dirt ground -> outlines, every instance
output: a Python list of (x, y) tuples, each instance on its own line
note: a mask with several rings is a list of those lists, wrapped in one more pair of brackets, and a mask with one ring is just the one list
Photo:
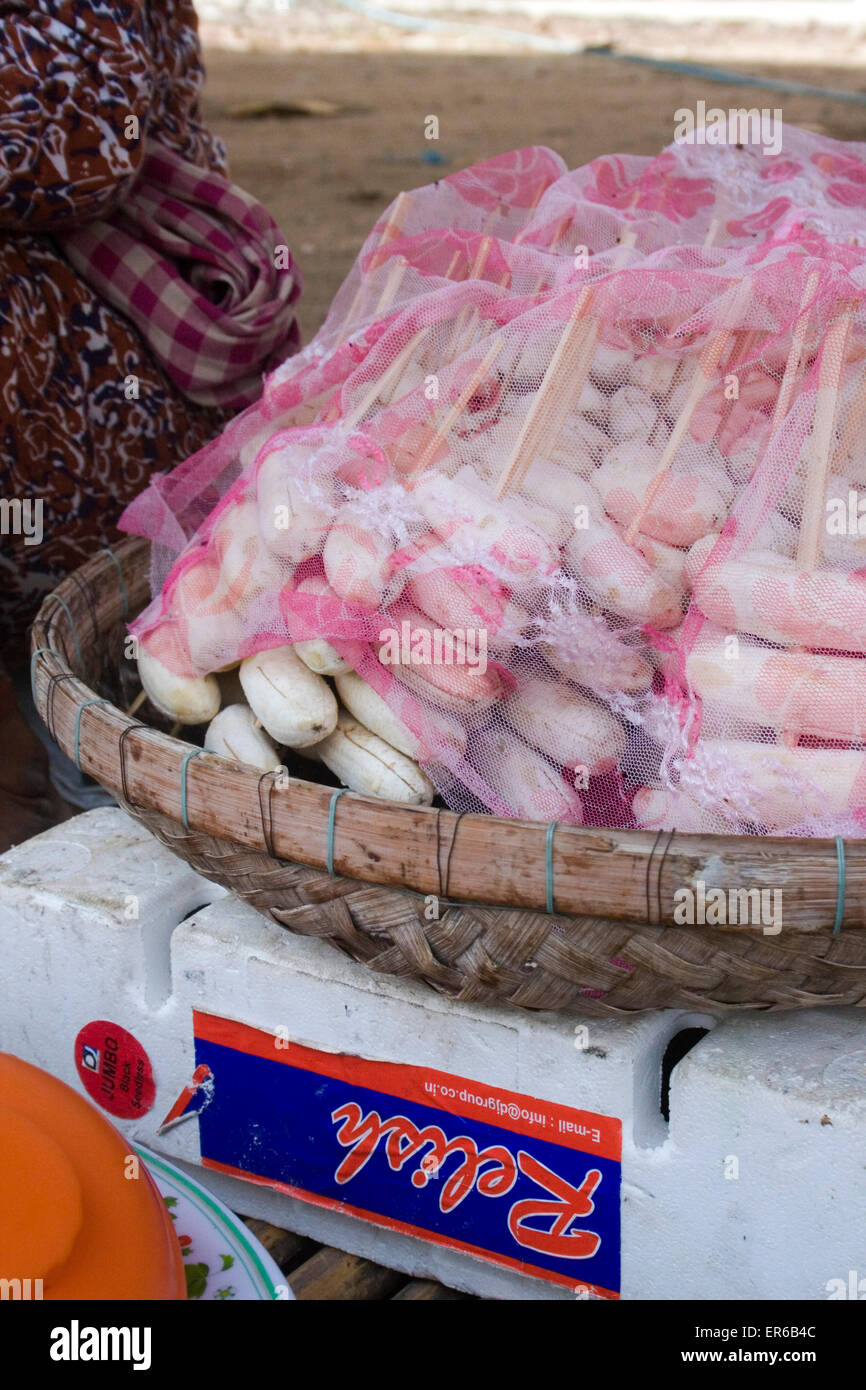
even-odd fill
[[(447, 172), (515, 147), (539, 142), (555, 148), (573, 168), (605, 152), (654, 153), (673, 139), (674, 112), (702, 100), (717, 107), (765, 106), (782, 108), (784, 119), (842, 139), (866, 140), (866, 105), (706, 82), (705, 78), (669, 74), (604, 57), (386, 52), (235, 52), (207, 47), (206, 117), (228, 146), (233, 178), (264, 201), (279, 223), (307, 280), (300, 313), (305, 340), (314, 334), (373, 221), (401, 189), (422, 185)], [(230, 108), (243, 103), (298, 99), (325, 98), (344, 108), (337, 116), (248, 119), (232, 118)], [(862, 72), (843, 63), (837, 66), (763, 65), (762, 74), (835, 89), (864, 90)], [(439, 142), (424, 139), (425, 116), (439, 118)], [(439, 165), (423, 162), (432, 150), (443, 157)]]

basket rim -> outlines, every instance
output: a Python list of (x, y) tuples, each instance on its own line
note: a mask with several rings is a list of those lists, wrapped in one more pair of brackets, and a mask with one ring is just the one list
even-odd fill
[[(558, 823), (552, 833), (541, 823), (390, 802), (340, 790), (294, 777), (275, 794), (273, 776), (216, 757), (135, 719), (99, 695), (73, 667), (70, 650), (82, 666), (85, 652), (100, 647), (103, 628), (122, 621), (148, 597), (149, 542), (130, 537), (90, 558), (44, 599), (30, 631), (31, 681), (35, 706), (55, 741), (86, 772), (133, 806), (160, 812), (193, 829), (264, 852), (272, 858), (440, 899), (548, 914), (612, 919), (658, 926), (702, 926), (674, 918), (677, 889), (716, 886), (727, 892), (781, 889), (788, 896), (783, 920), (789, 929), (809, 934), (839, 930), (838, 909), (843, 888), (846, 929), (866, 925), (866, 841), (846, 841), (842, 882), (836, 839), (763, 837), (611, 829)], [(752, 923), (712, 922), (714, 930), (755, 932)]]

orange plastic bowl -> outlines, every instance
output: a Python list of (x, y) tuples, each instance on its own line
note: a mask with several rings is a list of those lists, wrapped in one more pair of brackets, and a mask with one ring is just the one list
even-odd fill
[(88, 1100), (46, 1072), (6, 1053), (0, 1053), (0, 1276), (9, 1297), (86, 1300), (170, 1300), (187, 1298), (181, 1250), (162, 1199), (146, 1168), (125, 1139)]

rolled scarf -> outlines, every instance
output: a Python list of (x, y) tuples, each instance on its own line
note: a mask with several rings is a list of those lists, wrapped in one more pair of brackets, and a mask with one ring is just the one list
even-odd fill
[(261, 392), (262, 375), (301, 346), (293, 308), (303, 283), (281, 231), (261, 203), (219, 173), (193, 165), (168, 148), (149, 142), (139, 178), (122, 206), (111, 215), (54, 238), (80, 277), (136, 325), (154, 356), (180, 390), (197, 404), (239, 409), (255, 401)]

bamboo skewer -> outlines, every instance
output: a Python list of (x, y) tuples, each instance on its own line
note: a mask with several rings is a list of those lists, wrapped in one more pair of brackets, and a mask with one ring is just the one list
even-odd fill
[[(783, 377), (774, 408), (770, 429), (770, 440), (778, 433), (792, 402), (796, 382), (801, 370), (803, 361), (803, 349), (807, 327), (806, 312), (817, 288), (818, 274), (813, 272), (808, 278), (801, 300)], [(801, 730), (793, 727), (786, 727), (780, 731), (777, 741), (788, 747), (798, 747)]]
[(422, 450), (406, 476), (410, 478), (424, 471), (435, 454), (440, 444), (464, 409), (491, 367), (502, 348), (504, 341), (503, 334), (497, 334), (480, 363), (470, 377), (434, 434)]
[(410, 358), (427, 331), (421, 328), (409, 341), (382, 375), (369, 388), (361, 400), (342, 422), (343, 429), (347, 431), (353, 429), (377, 400), (381, 398), (384, 405), (388, 404), (391, 398), (385, 396), (385, 392), (390, 392), (400, 378)]
[(842, 372), (854, 314), (854, 308), (850, 306), (831, 323), (824, 340), (819, 372), (809, 471), (807, 476), (797, 552), (797, 568), (807, 570), (815, 569), (820, 556), (826, 492), (832, 446), (832, 440)]
[[(547, 449), (552, 448), (574, 403), (579, 400), (590, 369), (600, 327), (597, 318), (587, 316), (594, 294), (594, 287), (584, 286), (580, 292), (569, 320), (545, 373), (542, 382), (524, 422), (518, 441), (496, 487), (496, 497), (501, 499), (511, 487), (520, 485), (536, 457)], [(634, 232), (624, 233), (612, 270), (618, 269), (622, 261), (622, 252), (634, 244)]]
[[(450, 346), (447, 351), (445, 360), (450, 363), (470, 347), (476, 330), (479, 318), (477, 306), (464, 306), (457, 317)], [(493, 245), (493, 237), (485, 236), (481, 240), (467, 278), (469, 280), (475, 280), (481, 277)]]
[(776, 434), (789, 410), (793, 398), (796, 380), (802, 364), (803, 350), (807, 325), (805, 315), (806, 308), (814, 296), (818, 282), (818, 272), (813, 272), (809, 277), (803, 294), (782, 381), (774, 409), (771, 427), (771, 436)]
[[(548, 252), (554, 252), (559, 243), (573, 222), (573, 215), (569, 214), (560, 219), (549, 247), (545, 248)], [(546, 275), (542, 275), (537, 282), (532, 292), (533, 296), (540, 294), (548, 288)]]
[(703, 242), (704, 247), (712, 247), (721, 225), (721, 220), (717, 217), (713, 217), (710, 222), (708, 229)]
[[(496, 497), (501, 499), (512, 486), (519, 486), (540, 449), (541, 442), (552, 429), (550, 418), (551, 401), (556, 402), (554, 408), (559, 415), (563, 398), (570, 399), (579, 376), (579, 370), (586, 355), (585, 351), (593, 322), (586, 316), (594, 295), (590, 287), (584, 287), (578, 296), (567, 326), (561, 337), (543, 378), (541, 386), (527, 415), (515, 448), (497, 484)], [(581, 391), (585, 379), (580, 381)]]
[[(518, 365), (515, 358), (508, 370), (502, 384), (502, 399), (505, 399), (508, 393), (512, 388), (518, 371)], [(567, 228), (571, 225), (572, 219), (569, 215), (561, 219), (556, 233), (548, 250), (553, 251)], [(537, 282), (532, 292), (533, 296), (539, 295), (547, 289), (546, 276), (542, 276)]]
[(128, 717), (134, 716), (147, 698), (146, 691), (142, 689), (125, 711)]
[(408, 262), (404, 256), (397, 256), (393, 266), (376, 306), (375, 315), (377, 319), (383, 316), (391, 306), (398, 293), (408, 267)]
[(844, 462), (853, 451), (857, 440), (862, 436), (866, 422), (866, 372), (861, 379), (848, 410), (835, 457)]
[[(380, 378), (372, 384), (357, 406), (343, 421), (343, 429), (352, 430), (378, 399), (385, 407), (394, 399), (394, 388), (400, 379), (407, 364), (428, 330), (420, 329), (409, 341)], [(460, 258), (460, 251), (454, 253), (443, 278), (451, 279)], [(388, 289), (387, 285), (381, 299), (384, 299)]]
[[(670, 405), (682, 379), (683, 361), (681, 357), (676, 364), (669, 388), (666, 394), (662, 412), (670, 414)], [(752, 332), (745, 333), (735, 333), (735, 339), (738, 343), (738, 347), (731, 352), (736, 351), (738, 361), (745, 357), (756, 334)], [(710, 222), (702, 244), (706, 248), (712, 247), (720, 228), (723, 224), (723, 220), (715, 216)], [(654, 435), (658, 427), (659, 421), (652, 431)]]
[(532, 203), (527, 211), (527, 220), (524, 225), (511, 241), (513, 245), (521, 245), (525, 239), (532, 215), (537, 209), (545, 193), (550, 185), (538, 186)]
[[(815, 569), (820, 559), (825, 497), (830, 468), (833, 435), (841, 382), (855, 309), (848, 305), (832, 322), (824, 338), (819, 373), (812, 432), (808, 442), (809, 460), (796, 560), (796, 570), (809, 572)], [(807, 322), (806, 311), (817, 289), (818, 274), (811, 274), (804, 290), (787, 360), (771, 423), (771, 439), (778, 435), (791, 404), (802, 365)], [(776, 742), (780, 747), (798, 748), (803, 730), (797, 723), (789, 723), (777, 731)], [(787, 648), (792, 652), (803, 652), (808, 649), (799, 641)]]
[[(826, 358), (822, 355), (816, 405), (812, 460), (818, 464), (817, 477), (810, 466), (804, 493), (804, 507), (797, 552), (797, 568), (813, 569), (820, 556), (821, 521), (830, 466), (830, 447), (837, 406), (840, 380), (853, 314), (849, 311), (834, 322), (825, 339), (824, 350), (825, 355), (833, 333), (833, 348), (840, 335), (838, 368), (831, 359), (827, 374), (831, 379), (826, 382), (825, 371)], [(818, 281), (817, 273), (812, 273), (806, 285), (772, 422), (771, 433), (776, 435), (790, 407), (796, 378), (801, 368), (806, 327), (804, 310), (814, 295)], [(787, 747), (798, 747), (802, 730), (791, 725), (779, 730), (777, 742)], [(827, 394), (821, 397), (823, 376)], [(792, 651), (804, 651), (803, 646), (796, 646)]]
[[(713, 376), (734, 333), (734, 328), (717, 330), (702, 350), (686, 401), (670, 435), (656, 471), (644, 494), (640, 508), (624, 533), (624, 540), (633, 546), (642, 523), (666, 477), (675, 456), (688, 430), (695, 408), (711, 384)], [(743, 290), (742, 285), (733, 305), (732, 316), (736, 319)]]
[[(347, 430), (353, 429), (377, 400), (381, 400), (386, 407), (394, 398), (394, 387), (401, 377), (407, 363), (428, 330), (422, 329), (413, 336), (380, 378), (371, 386), (358, 405), (343, 421), (343, 428)], [(460, 258), (459, 250), (453, 256), (444, 277), (450, 280)]]
[[(376, 255), (380, 255), (386, 242), (394, 239), (402, 230), (403, 222), (409, 203), (409, 195), (402, 191), (396, 198), (390, 215), (382, 231)], [(361, 282), (346, 315), (344, 322), (344, 329), (352, 324), (360, 307), (366, 286), (363, 274)], [(392, 292), (392, 299), (399, 288), (399, 280)], [(390, 278), (383, 292), (383, 298), (390, 283)], [(403, 263), (403, 274), (407, 265), (404, 258)], [(344, 337), (349, 335), (344, 332)]]

